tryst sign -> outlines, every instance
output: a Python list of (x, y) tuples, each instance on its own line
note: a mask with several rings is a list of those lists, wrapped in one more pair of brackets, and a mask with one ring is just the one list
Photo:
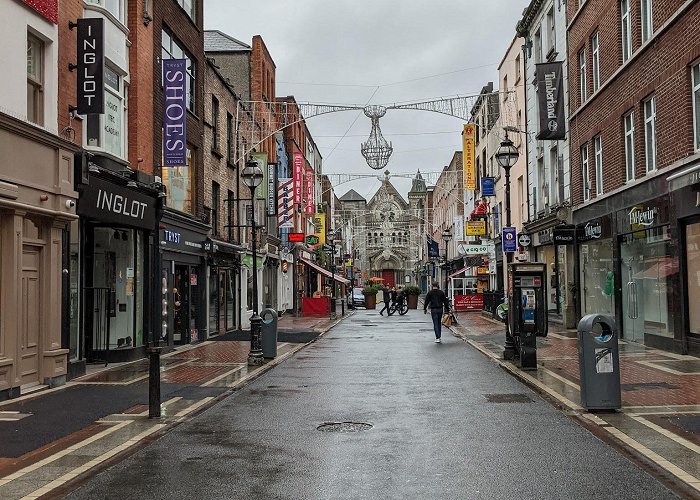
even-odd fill
[(86, 18), (77, 20), (77, 54), (78, 58), (77, 65), (77, 114), (104, 114), (104, 18)]

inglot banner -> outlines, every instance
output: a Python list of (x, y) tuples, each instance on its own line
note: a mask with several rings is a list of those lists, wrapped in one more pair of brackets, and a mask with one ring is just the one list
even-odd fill
[(536, 138), (540, 140), (561, 140), (565, 138), (564, 92), (563, 69), (563, 62), (553, 62), (536, 64), (536, 78), (538, 86), (539, 129)]

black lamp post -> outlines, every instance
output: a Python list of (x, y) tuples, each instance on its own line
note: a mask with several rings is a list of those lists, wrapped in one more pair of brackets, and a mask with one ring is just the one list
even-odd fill
[[(510, 170), (517, 161), (519, 157), (518, 149), (514, 145), (512, 141), (508, 138), (508, 131), (505, 129), (505, 138), (500, 144), (500, 146), (495, 156), (498, 163), (504, 170), (505, 174), (505, 192), (506, 214), (506, 227), (511, 227), (510, 187)], [(515, 354), (514, 343), (509, 327), (510, 321), (510, 316), (513, 312), (513, 308), (509, 304), (508, 313), (508, 320), (506, 323), (506, 337), (503, 355), (504, 359), (513, 359)], [(506, 260), (507, 272), (509, 272), (509, 265), (512, 261), (512, 252), (506, 252)]]
[(448, 245), (450, 240), (451, 242), (452, 235), (449, 229), (445, 229), (442, 234), (442, 237), (445, 242), (445, 289), (444, 291), (447, 296), (448, 293)]
[(252, 298), (253, 314), (250, 321), (251, 345), (248, 360), (248, 365), (260, 365), (263, 361), (263, 355), (261, 345), (261, 329), (262, 319), (258, 313), (258, 305), (257, 266), (257, 240), (255, 216), (255, 190), (259, 186), (263, 179), (263, 173), (257, 162), (253, 160), (248, 160), (241, 174), (243, 181), (250, 190), (251, 194), (252, 214), (251, 213), (252, 251), (253, 270), (252, 281), (253, 289)]

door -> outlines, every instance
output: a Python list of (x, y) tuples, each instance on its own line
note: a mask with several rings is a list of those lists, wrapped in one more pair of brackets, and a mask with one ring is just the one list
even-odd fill
[(674, 334), (673, 317), (669, 312), (674, 310), (673, 293), (675, 279), (679, 270), (677, 251), (673, 250), (670, 244), (670, 234), (668, 226), (640, 231), (623, 236), (620, 247), (622, 287), (622, 310), (623, 334), (625, 339), (641, 343), (645, 343), (645, 334), (672, 338)]
[(218, 275), (219, 280), (218, 297), (218, 320), (219, 334), (225, 334), (226, 316), (226, 301), (228, 285), (225, 269), (220, 269)]
[(173, 322), (173, 340), (175, 344), (185, 344), (189, 342), (189, 273), (188, 266), (184, 265), (176, 265), (172, 292)]
[(393, 269), (391, 270), (382, 270), (382, 277), (384, 281), (383, 282), (384, 285), (390, 288), (395, 286), (395, 273)]
[(39, 346), (41, 335), (41, 303), (40, 299), (41, 291), (40, 282), (41, 278), (40, 271), (41, 247), (23, 245), (20, 307), (21, 309), (21, 324), (19, 348), (19, 373), (21, 385), (32, 385), (40, 382), (39, 363)]

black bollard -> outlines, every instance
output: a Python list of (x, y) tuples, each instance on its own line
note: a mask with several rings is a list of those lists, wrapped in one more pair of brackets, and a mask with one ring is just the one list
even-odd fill
[(149, 418), (161, 418), (161, 402), (160, 379), (160, 355), (162, 347), (148, 347), (147, 351), (149, 358)]

